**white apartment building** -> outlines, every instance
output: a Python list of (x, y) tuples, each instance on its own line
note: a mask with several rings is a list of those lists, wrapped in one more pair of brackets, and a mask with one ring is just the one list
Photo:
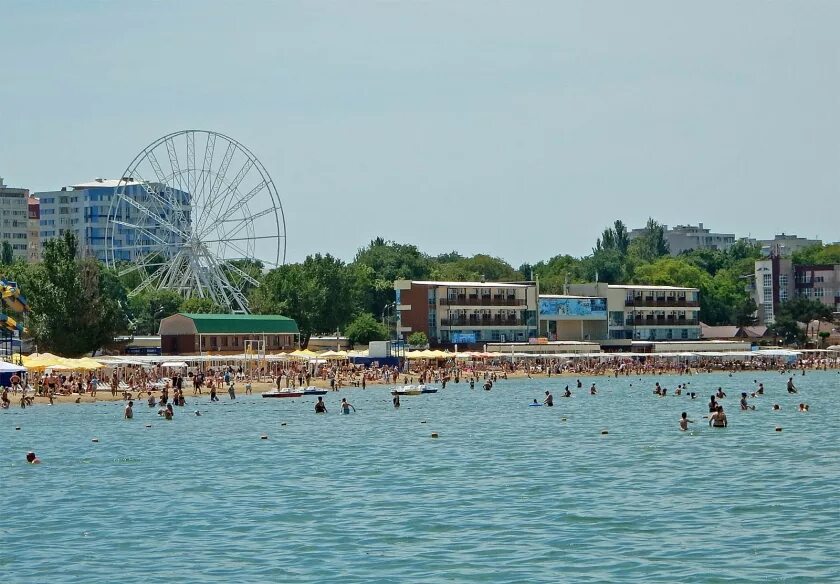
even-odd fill
[[(669, 245), (671, 255), (678, 255), (683, 252), (692, 250), (707, 249), (724, 251), (730, 248), (736, 241), (735, 234), (727, 233), (712, 233), (710, 229), (705, 228), (702, 222), (696, 226), (688, 225), (678, 225), (672, 228), (663, 224), (664, 236)], [(631, 240), (639, 237), (645, 233), (644, 228), (630, 230), (629, 235)]]
[(604, 283), (589, 283), (587, 284), (573, 284), (568, 287), (571, 294), (606, 298), (607, 302), (609, 339), (618, 340), (660, 341), (681, 340), (700, 340), (700, 330), (699, 315), (700, 310), (699, 290), (695, 288), (668, 286), (624, 285), (616, 285)]
[(28, 247), (27, 243), (29, 230), (28, 217), (28, 209), (29, 189), (14, 188), (6, 186), (0, 176), (0, 241), (7, 241), (12, 247), (14, 259), (28, 260)]

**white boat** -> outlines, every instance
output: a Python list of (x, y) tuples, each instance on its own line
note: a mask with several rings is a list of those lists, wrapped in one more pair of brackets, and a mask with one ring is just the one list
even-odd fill
[(403, 386), (394, 388), (391, 392), (392, 395), (407, 396), (416, 396), (422, 394), (422, 391), (418, 386), (412, 385), (407, 385)]

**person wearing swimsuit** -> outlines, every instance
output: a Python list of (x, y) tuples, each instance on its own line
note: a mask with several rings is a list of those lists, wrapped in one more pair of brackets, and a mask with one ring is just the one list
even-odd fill
[(728, 425), (726, 416), (722, 407), (724, 406), (718, 405), (717, 410), (709, 418), (709, 425), (716, 428), (724, 428)]

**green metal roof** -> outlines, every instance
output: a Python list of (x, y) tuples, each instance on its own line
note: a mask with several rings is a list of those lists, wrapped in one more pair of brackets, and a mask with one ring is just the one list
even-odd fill
[(298, 334), (299, 330), (295, 321), (287, 317), (276, 315), (215, 314), (179, 313), (183, 316), (192, 320), (199, 334), (245, 334), (254, 333), (277, 334)]

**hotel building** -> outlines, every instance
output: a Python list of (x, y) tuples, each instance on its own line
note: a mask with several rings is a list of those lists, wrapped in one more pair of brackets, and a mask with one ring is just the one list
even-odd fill
[(664, 286), (626, 285), (616, 285), (604, 283), (589, 283), (587, 284), (573, 284), (568, 287), (572, 294), (606, 299), (608, 318), (608, 340), (621, 340), (662, 341), (669, 340), (700, 340), (699, 305), (699, 290), (695, 288)]
[(396, 297), (397, 331), (403, 339), (415, 332), (424, 332), (432, 345), (449, 347), (458, 344), (460, 349), (478, 348), (485, 343), (496, 342), (525, 342), (537, 336), (537, 287), (535, 282), (453, 282), (397, 280), (393, 283)]

